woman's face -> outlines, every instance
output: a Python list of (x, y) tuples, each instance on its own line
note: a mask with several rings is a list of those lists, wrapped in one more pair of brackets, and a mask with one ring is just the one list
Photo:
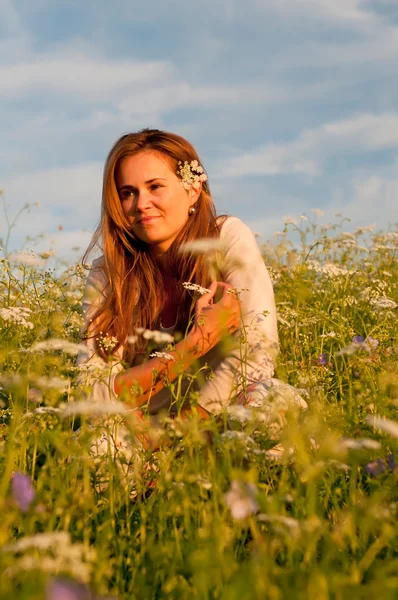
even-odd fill
[(200, 186), (194, 184), (188, 192), (184, 189), (178, 176), (172, 170), (167, 160), (161, 153), (154, 151), (143, 151), (134, 155), (123, 158), (116, 169), (115, 180), (123, 211), (130, 223), (133, 232), (139, 239), (148, 244), (155, 255), (160, 255), (166, 252), (189, 218), (189, 209), (198, 199), (200, 192)]

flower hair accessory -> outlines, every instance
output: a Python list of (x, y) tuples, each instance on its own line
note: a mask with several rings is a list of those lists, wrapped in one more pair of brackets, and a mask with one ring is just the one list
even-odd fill
[(186, 160), (183, 165), (181, 161), (178, 162), (179, 167), (177, 171), (177, 175), (181, 176), (181, 183), (185, 190), (189, 190), (194, 182), (199, 181), (204, 182), (208, 180), (207, 176), (204, 172), (203, 166), (199, 165), (198, 160), (194, 160), (189, 163)]

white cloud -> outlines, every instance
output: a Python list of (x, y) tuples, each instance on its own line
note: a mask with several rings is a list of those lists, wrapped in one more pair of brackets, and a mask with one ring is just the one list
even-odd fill
[(341, 153), (361, 155), (368, 152), (398, 148), (398, 113), (390, 113), (381, 115), (363, 114), (336, 122), (327, 123), (317, 128), (302, 131), (296, 139), (286, 144), (271, 144), (254, 151), (244, 153), (225, 162), (220, 169), (220, 176), (271, 175), (286, 173), (302, 173), (313, 176), (320, 173), (324, 162), (328, 157), (335, 156)]
[(16, 64), (0, 65), (0, 93), (3, 97), (16, 98), (22, 93), (54, 91), (58, 93), (75, 97), (79, 96), (79, 100), (99, 101), (114, 99), (115, 95), (132, 86), (145, 86), (159, 79), (165, 79), (171, 75), (172, 68), (167, 61), (111, 60), (83, 51), (68, 49), (64, 51), (48, 53), (41, 56), (37, 55), (21, 63)]
[(306, 20), (322, 20), (326, 21), (330, 24), (346, 25), (351, 28), (353, 27), (367, 30), (373, 28), (380, 18), (378, 15), (364, 8), (362, 0), (266, 0), (251, 0), (251, 4), (260, 12), (275, 12), (289, 20), (299, 17)]

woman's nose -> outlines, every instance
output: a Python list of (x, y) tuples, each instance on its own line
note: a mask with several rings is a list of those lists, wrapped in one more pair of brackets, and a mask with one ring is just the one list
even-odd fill
[(135, 199), (135, 209), (138, 213), (143, 211), (150, 206), (151, 201), (150, 199), (150, 195), (147, 190), (143, 190), (138, 193)]

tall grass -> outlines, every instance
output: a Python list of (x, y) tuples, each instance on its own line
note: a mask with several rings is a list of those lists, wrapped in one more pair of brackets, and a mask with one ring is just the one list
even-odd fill
[[(309, 406), (303, 415), (287, 411), (280, 439), (271, 439), (260, 410), (239, 411), (207, 421), (166, 421), (163, 435), (170, 442), (155, 452), (136, 451), (129, 469), (105, 442), (96, 454), (92, 444), (106, 431), (109, 438), (124, 416), (73, 414), (66, 403), (84, 399), (83, 391), (77, 384), (73, 343), (77, 343), (81, 321), (81, 300), (85, 270), (74, 265), (61, 274), (45, 267), (46, 258), (18, 255), (0, 260), (0, 433), (1, 437), (0, 522), (0, 599), (61, 598), (67, 588), (71, 598), (108, 597), (135, 599), (176, 598), (208, 599), (319, 598), (396, 598), (398, 583), (397, 499), (398, 421), (398, 274), (397, 270), (398, 232), (376, 233), (369, 228), (343, 233), (342, 224), (323, 227), (303, 218), (298, 224), (288, 223), (274, 244), (262, 246), (275, 285), (281, 346), (277, 377), (297, 387)], [(50, 338), (65, 340), (61, 350), (36, 351), (34, 344)]]

